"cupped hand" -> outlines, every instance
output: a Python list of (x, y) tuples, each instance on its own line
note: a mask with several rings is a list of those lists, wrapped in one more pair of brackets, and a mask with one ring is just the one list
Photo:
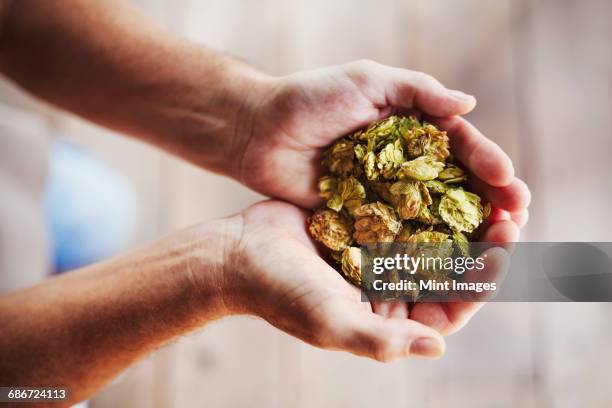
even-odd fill
[[(315, 346), (327, 349), (341, 350), (383, 361), (409, 356), (437, 357), (444, 353), (445, 344), (441, 334), (447, 334), (463, 326), (476, 311), (479, 303), (419, 304), (409, 314), (407, 308), (393, 304), (375, 305), (362, 301), (360, 290), (346, 282), (343, 277), (320, 257), (316, 245), (308, 235), (306, 224), (308, 212), (290, 204), (278, 201), (265, 201), (252, 206), (235, 218), (240, 225), (239, 240), (227, 254), (224, 276), (225, 303), (232, 313), (257, 315), (278, 328)], [(504, 219), (490, 222), (483, 236), (487, 240), (510, 241), (516, 238), (517, 228), (513, 222)], [(386, 306), (387, 310), (376, 309)]]
[[(300, 73), (274, 80), (269, 92), (253, 113), (240, 148), (239, 177), (243, 183), (264, 194), (284, 199), (304, 207), (313, 207), (321, 204), (316, 191), (316, 181), (322, 171), (321, 160), (323, 151), (336, 139), (396, 111), (421, 114), (448, 132), (453, 154), (471, 173), (470, 189), (478, 193), (493, 206), (492, 214), (481, 228), (481, 241), (506, 243), (518, 241), (519, 230), (527, 221), (530, 196), (527, 186), (515, 176), (512, 162), (500, 148), (459, 115), (469, 112), (476, 105), (473, 97), (448, 89), (426, 74), (385, 66), (369, 61), (360, 61), (341, 66)], [(247, 271), (257, 271), (262, 298), (254, 299), (253, 305), (259, 305), (260, 315), (278, 327), (313, 344), (328, 348), (341, 349), (383, 360), (411, 354), (438, 355), (444, 348), (439, 334), (450, 334), (462, 327), (483, 304), (479, 302), (420, 303), (409, 309), (404, 302), (367, 304), (360, 301), (360, 293), (319, 257), (304, 227), (305, 213), (287, 204), (268, 202), (252, 207), (244, 215), (246, 236), (251, 237), (244, 249)], [(490, 268), (500, 268), (503, 261), (494, 257), (490, 259)], [(427, 338), (427, 341), (416, 342), (416, 338)], [(263, 241), (257, 244), (256, 234)]]
[(474, 98), (461, 92), (447, 89), (431, 76), (418, 72), (385, 66), (371, 61), (358, 61), (349, 64), (316, 70), (301, 72), (269, 81), (241, 131), (237, 154), (240, 162), (237, 176), (244, 184), (266, 195), (286, 200), (310, 209), (320, 203), (316, 190), (316, 182), (322, 171), (321, 160), (323, 151), (336, 139), (397, 111), (421, 113), (448, 131), (453, 153), (473, 174), (474, 189), (490, 198), (494, 206), (505, 211), (520, 227), (527, 219), (526, 209), (530, 199), (528, 190), (523, 182), (514, 177), (512, 162), (500, 148), (465, 120), (457, 116), (471, 111), (476, 103)]

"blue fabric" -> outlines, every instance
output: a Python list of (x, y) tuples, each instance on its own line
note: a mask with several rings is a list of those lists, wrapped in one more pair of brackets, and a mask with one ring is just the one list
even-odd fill
[(89, 152), (66, 142), (58, 141), (52, 148), (49, 160), (49, 173), (45, 201), (45, 214), (53, 249), (54, 272), (60, 272), (83, 266), (103, 259), (113, 255), (124, 248), (129, 242), (136, 223), (137, 207), (135, 196), (130, 187), (122, 177), (105, 163)]

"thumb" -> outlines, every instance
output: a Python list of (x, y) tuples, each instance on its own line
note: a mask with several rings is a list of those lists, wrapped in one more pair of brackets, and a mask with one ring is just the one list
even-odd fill
[(466, 114), (474, 109), (477, 100), (472, 96), (459, 91), (446, 88), (436, 79), (425, 73), (387, 66), (370, 61), (358, 61), (352, 67), (352, 76), (358, 86), (365, 85), (365, 89), (361, 90), (366, 93), (372, 92), (371, 99), (375, 104), (383, 106), (387, 105), (407, 109), (416, 109), (428, 115), (442, 117)]
[(334, 310), (328, 311), (326, 340), (324, 348), (337, 349), (347, 351), (357, 355), (364, 356), (384, 362), (391, 361), (401, 357), (415, 356), (430, 357), (440, 357), (445, 351), (445, 342), (438, 332), (416, 321), (400, 318), (384, 318), (354, 304), (334, 305)]

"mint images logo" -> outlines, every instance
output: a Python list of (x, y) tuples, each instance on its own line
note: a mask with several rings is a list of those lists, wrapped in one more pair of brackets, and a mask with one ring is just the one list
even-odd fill
[(563, 295), (576, 302), (612, 302), (612, 258), (595, 244), (587, 243), (568, 242), (555, 244), (546, 250), (543, 256), (543, 268), (546, 275), (554, 287)]
[(518, 242), (504, 248), (496, 248), (493, 244), (479, 243), (470, 243), (465, 247), (459, 248), (438, 243), (401, 244), (397, 243), (369, 245), (362, 248), (361, 269), (361, 286), (364, 291), (364, 299), (372, 296), (387, 299), (404, 298), (408, 301), (485, 301), (508, 302), (612, 302), (612, 242)]

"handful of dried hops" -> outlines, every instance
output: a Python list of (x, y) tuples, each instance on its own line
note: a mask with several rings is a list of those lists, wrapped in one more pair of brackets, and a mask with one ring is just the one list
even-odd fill
[(360, 249), (353, 245), (400, 242), (411, 243), (454, 243), (460, 248), (465, 248), (470, 236), (489, 214), (490, 205), (483, 205), (479, 196), (464, 189), (468, 175), (453, 161), (446, 132), (413, 117), (392, 116), (373, 123), (367, 128), (338, 140), (326, 151), (323, 163), (329, 173), (319, 179), (319, 195), (327, 201), (326, 207), (318, 209), (309, 220), (310, 235), (329, 249), (347, 279), (357, 285), (361, 285), (360, 260)]

